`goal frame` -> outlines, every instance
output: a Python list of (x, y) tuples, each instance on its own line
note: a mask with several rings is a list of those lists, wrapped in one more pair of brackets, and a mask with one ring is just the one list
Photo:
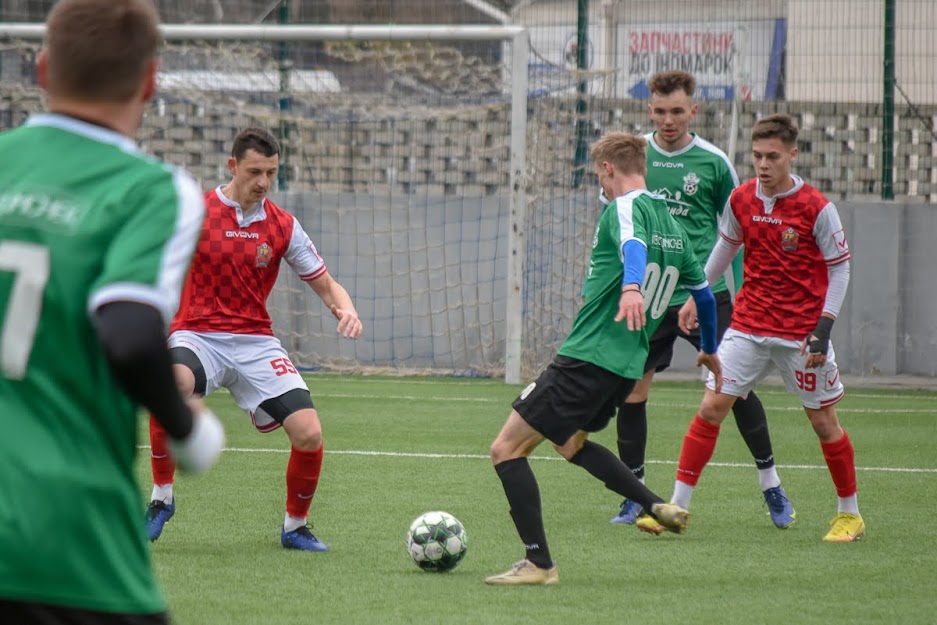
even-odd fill
[[(523, 342), (523, 279), (526, 253), (527, 113), (529, 35), (526, 27), (511, 25), (250, 25), (216, 24), (209, 25), (164, 24), (160, 30), (167, 41), (201, 40), (206, 41), (271, 41), (275, 42), (352, 40), (357, 41), (502, 41), (510, 44), (511, 133), (509, 182), (511, 187), (510, 212), (508, 234), (508, 252), (504, 373), (505, 383), (516, 384), (521, 382), (521, 353)], [(0, 38), (42, 40), (45, 34), (44, 23), (0, 23)]]

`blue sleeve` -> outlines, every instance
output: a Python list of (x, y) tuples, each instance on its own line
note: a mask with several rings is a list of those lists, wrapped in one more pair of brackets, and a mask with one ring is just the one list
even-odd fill
[(622, 252), (624, 260), (624, 274), (622, 286), (628, 284), (635, 283), (642, 287), (644, 281), (647, 259), (647, 249), (643, 243), (636, 239), (628, 239), (622, 246)]
[(716, 353), (717, 347), (717, 310), (714, 296), (709, 285), (704, 288), (696, 290), (688, 290), (696, 304), (701, 337), (701, 350), (708, 354)]

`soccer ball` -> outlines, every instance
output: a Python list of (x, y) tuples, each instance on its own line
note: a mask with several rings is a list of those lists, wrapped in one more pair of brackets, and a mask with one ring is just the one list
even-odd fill
[(438, 572), (450, 571), (462, 560), (467, 550), (467, 536), (462, 524), (450, 514), (442, 511), (433, 511), (421, 515), (412, 522), (406, 536), (406, 545), (410, 557), (423, 571)]

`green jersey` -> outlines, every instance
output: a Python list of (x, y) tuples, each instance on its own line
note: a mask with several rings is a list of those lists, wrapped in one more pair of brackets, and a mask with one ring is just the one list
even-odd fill
[[(706, 282), (701, 265), (692, 251), (687, 234), (669, 213), (664, 199), (643, 190), (635, 190), (607, 204), (600, 216), (594, 233), (592, 254), (583, 292), (585, 300), (558, 354), (589, 362), (626, 378), (638, 380), (643, 377), (648, 350), (648, 340), (660, 323), (679, 283), (693, 289), (705, 288)], [(647, 247), (647, 264), (642, 290), (648, 323), (641, 331), (629, 331), (626, 322), (616, 322), (624, 274), (622, 247), (625, 242), (635, 238)]]
[(203, 194), (190, 176), (141, 153), (131, 140), (112, 131), (62, 115), (36, 115), (22, 127), (0, 135), (0, 413), (4, 421), (0, 455), (0, 598), (111, 612), (147, 614), (166, 609), (152, 570), (134, 471), (138, 411), (113, 378), (93, 327), (91, 315), (101, 305), (119, 300), (149, 304), (160, 311), (168, 324), (178, 305), (182, 281), (196, 243), (204, 215)]
[[(665, 198), (671, 213), (688, 234), (698, 261), (704, 266), (718, 238), (718, 221), (728, 203), (730, 194), (739, 184), (739, 179), (729, 159), (719, 148), (691, 133), (692, 139), (688, 145), (674, 152), (667, 152), (656, 143), (654, 133), (644, 135), (648, 142), (647, 157), (647, 186), (652, 192)], [(742, 271), (740, 254), (733, 265), (734, 289), (741, 287)], [(688, 293), (682, 288), (675, 292), (671, 305), (681, 305), (688, 299)], [(724, 291), (728, 288), (724, 277), (711, 286), (714, 292)]]

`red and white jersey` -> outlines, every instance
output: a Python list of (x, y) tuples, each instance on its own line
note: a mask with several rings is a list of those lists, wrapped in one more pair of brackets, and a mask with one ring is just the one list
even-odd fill
[(326, 267), (312, 242), (295, 217), (265, 198), (255, 210), (245, 216), (239, 204), (224, 196), (220, 186), (206, 194), (206, 216), (199, 241), (182, 293), (180, 306), (169, 331), (181, 330), (272, 335), (272, 323), (266, 307), (266, 301), (277, 279), (281, 258), (285, 260), (303, 281), (316, 278), (326, 273)]
[(720, 226), (720, 235), (732, 243), (744, 245), (744, 282), (736, 298), (731, 327), (746, 333), (801, 341), (813, 331), (822, 312), (829, 282), (828, 267), (849, 261), (850, 255), (845, 235), (836, 207), (817, 190), (793, 175), (795, 186), (789, 191), (769, 198), (763, 195), (760, 183), (754, 179), (737, 188), (730, 197), (730, 211), (725, 211)]

